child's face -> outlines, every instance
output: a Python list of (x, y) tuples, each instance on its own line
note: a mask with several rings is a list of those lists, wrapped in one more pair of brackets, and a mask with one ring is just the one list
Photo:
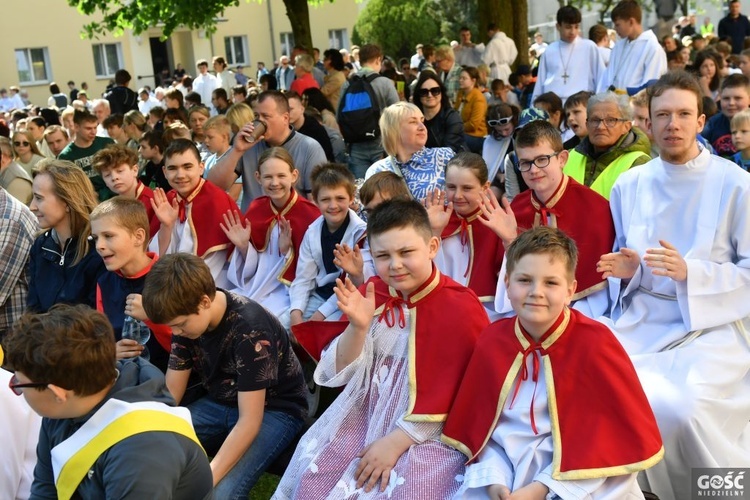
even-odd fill
[(263, 163), (256, 174), (265, 194), (269, 197), (274, 205), (278, 208), (282, 207), (288, 199), (294, 186), (298, 179), (298, 172), (296, 169), (292, 170), (288, 164), (282, 160), (277, 158), (270, 158)]
[(516, 264), (510, 274), (505, 276), (505, 281), (510, 302), (522, 325), (531, 336), (538, 340), (548, 330), (561, 314), (565, 306), (570, 304), (577, 285), (575, 280), (571, 281), (563, 261), (558, 257), (544, 253), (524, 255)]
[(125, 275), (135, 275), (140, 269), (129, 269), (136, 259), (144, 254), (144, 243), (146, 236), (143, 230), (132, 233), (117, 223), (116, 219), (111, 216), (105, 216), (91, 221), (91, 233), (94, 240), (98, 254), (102, 257), (104, 264), (108, 271), (123, 271)]
[(721, 93), (721, 107), (722, 113), (730, 119), (737, 113), (749, 107), (750, 105), (750, 95), (745, 87), (731, 87), (724, 89)]
[(387, 284), (406, 296), (417, 290), (430, 276), (432, 272), (432, 259), (436, 256), (439, 246), (439, 240), (434, 237), (427, 239), (410, 226), (401, 228), (395, 228), (370, 238), (370, 247), (377, 273)]
[(468, 216), (475, 212), (479, 207), (481, 202), (482, 193), (489, 187), (489, 183), (481, 184), (473, 170), (468, 168), (463, 168), (455, 166), (450, 166), (446, 172), (445, 184), (448, 201), (453, 203), (454, 208), (459, 216)]
[(106, 168), (101, 170), (101, 175), (105, 183), (110, 190), (119, 195), (134, 197), (138, 182), (137, 176), (138, 172), (138, 165), (129, 165), (125, 163), (113, 168)]
[(222, 153), (228, 148), (229, 144), (229, 139), (226, 135), (221, 133), (213, 128), (206, 131), (205, 134), (204, 142), (208, 150), (212, 153)]
[(155, 147), (152, 148), (147, 142), (139, 142), (139, 155), (146, 160), (153, 160), (155, 157), (155, 153), (159, 150)]
[(127, 137), (122, 127), (116, 125), (112, 125), (107, 128), (107, 132), (110, 138), (114, 140), (119, 142)]
[[(61, 400), (56, 398), (57, 395), (50, 390), (38, 390), (33, 387), (17, 389), (23, 391), (23, 396), (30, 408), (42, 417), (55, 418), (68, 418), (61, 415), (67, 408), (68, 405), (61, 404)], [(14, 375), (17, 384), (23, 384), (36, 383), (39, 381), (34, 381), (20, 371), (16, 371)]]
[(204, 295), (198, 308), (198, 312), (194, 314), (179, 316), (166, 323), (172, 330), (173, 334), (185, 337), (191, 339), (197, 339), (208, 330), (212, 320), (211, 307), (211, 301), (208, 297)]
[(615, 31), (620, 38), (628, 38), (634, 33), (636, 24), (634, 19), (630, 18), (626, 19), (619, 18), (614, 21), (614, 27)]
[(577, 137), (582, 138), (588, 134), (586, 123), (587, 114), (587, 110), (585, 106), (581, 104), (579, 104), (566, 110), (566, 121), (568, 126), (574, 133)]
[(750, 57), (741, 55), (739, 58), (739, 68), (745, 76), (750, 76)]
[(182, 153), (177, 153), (165, 159), (164, 172), (166, 178), (171, 187), (182, 197), (185, 198), (193, 192), (198, 185), (203, 174), (204, 166), (192, 151), (189, 150)]
[(648, 108), (645, 106), (638, 106), (631, 103), (631, 107), (633, 114), (633, 126), (637, 127), (643, 131), (651, 138), (650, 132), (649, 121), (649, 117)]
[(742, 151), (746, 150), (750, 148), (750, 123), (746, 122), (743, 122), (736, 126), (732, 128), (732, 142), (735, 146), (738, 151)]
[(560, 184), (562, 177), (562, 170), (567, 160), (568, 154), (566, 150), (556, 151), (545, 141), (544, 141), (532, 147), (524, 148), (517, 148), (517, 156), (519, 164), (523, 166), (523, 162), (535, 162), (540, 163), (545, 161), (545, 157), (549, 156), (549, 164), (543, 168), (539, 168), (536, 164), (532, 164), (529, 170), (522, 172), (522, 176), (528, 187), (534, 191), (537, 196), (541, 201), (545, 202), (549, 199)]
[(568, 43), (571, 43), (579, 36), (580, 32), (580, 23), (571, 24), (569, 23), (560, 23), (562, 24), (557, 24), (557, 28), (560, 34), (560, 39)]
[(191, 130), (196, 134), (203, 134), (203, 126), (208, 119), (209, 118), (199, 112), (193, 112), (189, 117), (189, 125)]
[(323, 187), (318, 191), (316, 203), (325, 219), (329, 229), (334, 230), (339, 228), (346, 218), (352, 198), (345, 186), (337, 186), (335, 187)]
[(30, 209), (37, 218), (41, 229), (64, 228), (70, 228), (70, 218), (67, 204), (55, 194), (55, 187), (52, 178), (47, 174), (42, 174), (34, 177), (32, 189), (33, 195), (30, 205)]
[(392, 198), (389, 193), (376, 192), (372, 198), (368, 203), (364, 205), (364, 211), (368, 214), (372, 212), (372, 210), (382, 203)]

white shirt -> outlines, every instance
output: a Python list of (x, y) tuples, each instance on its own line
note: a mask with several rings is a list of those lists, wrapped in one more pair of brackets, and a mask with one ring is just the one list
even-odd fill
[(624, 90), (629, 87), (636, 88), (643, 85), (650, 80), (657, 79), (667, 71), (667, 65), (666, 54), (652, 30), (645, 30), (635, 40), (619, 39), (616, 43), (610, 57), (610, 62), (597, 87), (597, 92), (604, 92), (611, 86)]

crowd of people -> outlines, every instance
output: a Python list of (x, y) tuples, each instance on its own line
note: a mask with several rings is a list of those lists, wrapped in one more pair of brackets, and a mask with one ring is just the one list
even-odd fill
[[(610, 11), (616, 40), (599, 24), (583, 39), (579, 9), (566, 5), (557, 11), (558, 40), (547, 45), (539, 33), (529, 45), (532, 65), (514, 67), (520, 47), (491, 23), (488, 45), (474, 44), (468, 27), (452, 45), (418, 45), (415, 56), (393, 61), (376, 44), (321, 52), (300, 46), (250, 77), (218, 56), (197, 61), (195, 78), (179, 65), (154, 88), (131, 89), (129, 71), (120, 69), (103, 97), (90, 100), (71, 80), (68, 96), (52, 83), (47, 107), (29, 106), (17, 87), (0, 93), (0, 250), (4, 264), (0, 282), (0, 375), (11, 389), (0, 396), (6, 416), (0, 483), (11, 498), (245, 498), (268, 468), (282, 476), (274, 498), (636, 498), (685, 499), (695, 487), (694, 469), (750, 465), (750, 318), (750, 242), (744, 238), (750, 204), (750, 24), (735, 0), (717, 30), (686, 17), (662, 40), (642, 25), (642, 9), (635, 0), (622, 0)], [(317, 409), (320, 388), (337, 388), (328, 407)]]

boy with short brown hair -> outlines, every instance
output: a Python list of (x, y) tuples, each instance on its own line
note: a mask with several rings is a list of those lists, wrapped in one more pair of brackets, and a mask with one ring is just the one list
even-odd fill
[[(44, 314), (28, 314), (21, 318), (5, 342), (7, 366), (16, 371), (9, 388), (19, 395), (23, 394), (32, 409), (44, 417), (37, 452), (37, 460), (31, 494), (35, 498), (72, 498), (95, 499), (121, 497), (125, 492), (135, 498), (170, 498), (187, 500), (207, 496), (211, 490), (211, 473), (205, 452), (199, 446), (188, 410), (177, 407), (165, 384), (164, 377), (156, 368), (144, 361), (116, 362), (112, 328), (104, 315), (84, 306), (57, 305)], [(102, 439), (107, 439), (109, 446), (97, 448)]]
[(148, 316), (172, 327), (174, 335), (166, 379), (169, 390), (179, 402), (183, 398), (192, 371), (197, 372), (208, 394), (188, 405), (199, 439), (212, 457), (211, 466), (215, 498), (247, 498), (250, 490), (266, 468), (292, 441), (302, 427), (307, 414), (306, 389), (300, 363), (291, 348), (289, 336), (277, 318), (256, 302), (218, 288), (205, 262), (192, 254), (174, 254), (165, 256), (154, 265), (143, 290), (143, 305)]
[(316, 166), (312, 172), (312, 197), (322, 214), (309, 227), (302, 242), (295, 278), (290, 287), (289, 292), (291, 300), (290, 311), (291, 326), (308, 319), (318, 321), (339, 315), (336, 298), (334, 291), (336, 279), (341, 276), (342, 270), (335, 263), (334, 251), (337, 245), (346, 244), (351, 248), (362, 243), (366, 229), (366, 224), (350, 207), (354, 198), (355, 189), (354, 176), (345, 165), (330, 163)]
[(577, 250), (574, 242), (558, 229), (539, 227), (521, 234), (508, 248), (505, 282), (516, 316), (495, 322), (482, 332), (445, 425), (442, 440), (463, 452), (470, 459), (459, 495), (484, 490), (490, 498), (505, 498), (512, 493), (540, 499), (556, 496), (563, 498), (642, 497), (635, 474), (661, 461), (664, 451), (655, 419), (630, 359), (616, 338), (606, 326), (568, 308), (576, 287), (575, 272)]

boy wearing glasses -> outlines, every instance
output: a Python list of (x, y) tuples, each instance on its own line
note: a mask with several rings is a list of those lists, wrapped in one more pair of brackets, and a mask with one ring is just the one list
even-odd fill
[[(547, 121), (538, 120), (530, 123), (520, 130), (515, 140), (518, 169), (529, 189), (517, 195), (509, 206), (495, 203), (485, 203), (488, 218), (491, 222), (496, 233), (506, 242), (512, 242), (519, 232), (540, 226), (559, 228), (574, 240), (579, 250), (578, 261), (575, 277), (578, 284), (576, 292), (573, 296), (574, 308), (591, 317), (598, 317), (608, 310), (607, 281), (595, 270), (602, 251), (607, 254), (613, 246), (615, 233), (608, 202), (602, 196), (562, 172), (570, 154), (564, 149), (560, 132)], [(498, 283), (495, 298), (495, 310), (505, 316), (513, 313), (507, 293), (505, 282), (501, 279)]]
[(43, 417), (31, 490), (31, 498), (163, 498), (184, 499), (203, 498), (211, 492), (212, 478), (207, 458), (199, 444), (187, 409), (177, 408), (158, 369), (142, 359), (116, 363), (113, 330), (105, 316), (85, 306), (60, 305), (43, 314), (23, 316), (5, 342), (7, 365), (16, 371), (8, 386), (17, 395), (23, 395), (30, 407)]

